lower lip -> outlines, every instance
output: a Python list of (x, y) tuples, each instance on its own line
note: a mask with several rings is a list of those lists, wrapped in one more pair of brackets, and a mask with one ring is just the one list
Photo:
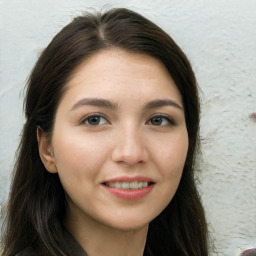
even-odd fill
[(133, 190), (129, 190), (113, 188), (109, 187), (105, 185), (103, 185), (109, 192), (117, 197), (124, 199), (131, 200), (136, 200), (140, 199), (144, 197), (148, 194), (150, 193), (150, 192), (153, 188), (154, 184), (152, 184), (147, 187)]

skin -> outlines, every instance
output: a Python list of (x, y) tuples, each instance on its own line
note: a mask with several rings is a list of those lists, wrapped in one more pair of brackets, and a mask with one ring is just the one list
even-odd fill
[[(188, 149), (188, 137), (182, 103), (182, 98), (174, 82), (163, 64), (158, 60), (147, 55), (128, 52), (116, 49), (102, 51), (90, 57), (74, 73), (66, 86), (66, 90), (57, 110), (52, 137), (50, 143), (42, 130), (38, 128), (38, 137), (40, 156), (47, 170), (52, 173), (58, 173), (67, 197), (68, 207), (65, 225), (89, 255), (94, 256), (102, 255), (135, 256), (143, 255), (147, 232), (149, 223), (168, 205), (175, 193), (180, 181)], [(149, 178), (154, 182), (152, 190), (145, 196), (136, 200), (129, 200), (118, 197), (110, 193), (102, 184), (106, 180), (122, 176), (133, 177), (138, 175)], [(95, 98), (107, 100), (111, 105), (99, 104), (99, 100), (90, 100)], [(147, 107), (151, 101), (159, 102)]]

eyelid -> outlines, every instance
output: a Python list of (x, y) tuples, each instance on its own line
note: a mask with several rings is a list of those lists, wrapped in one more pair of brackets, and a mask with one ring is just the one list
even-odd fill
[[(106, 123), (110, 124), (110, 122), (108, 118), (105, 114), (97, 112), (93, 113), (91, 113), (85, 116), (80, 120), (79, 124), (91, 126), (92, 126), (94, 125), (85, 124), (85, 121), (89, 119), (87, 118), (94, 117), (100, 117), (105, 119), (106, 121)], [(97, 126), (96, 124), (95, 126)]]
[[(176, 126), (176, 123), (173, 118), (169, 115), (164, 113), (157, 113), (153, 115), (148, 119), (149, 120), (145, 123), (147, 124), (152, 118), (159, 117), (167, 119), (167, 120), (169, 123), (169, 124), (174, 126), (175, 124)], [(160, 124), (159, 126), (161, 126)]]

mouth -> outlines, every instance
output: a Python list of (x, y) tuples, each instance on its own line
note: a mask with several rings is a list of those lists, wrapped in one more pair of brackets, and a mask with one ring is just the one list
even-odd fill
[(137, 200), (142, 198), (149, 194), (150, 192), (153, 188), (155, 184), (151, 179), (137, 176), (138, 177), (122, 177), (116, 178), (106, 181), (102, 183), (103, 187), (109, 192), (116, 197), (123, 199), (130, 200)]
[(145, 188), (153, 184), (153, 182), (139, 181), (125, 182), (118, 181), (114, 182), (108, 182), (102, 183), (106, 186), (110, 188), (113, 188), (125, 190), (136, 190), (140, 189)]

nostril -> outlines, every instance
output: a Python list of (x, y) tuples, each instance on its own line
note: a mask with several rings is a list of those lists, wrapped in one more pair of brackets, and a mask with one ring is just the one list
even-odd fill
[(128, 164), (129, 165), (142, 164), (146, 162), (147, 158), (147, 154), (146, 150), (142, 147), (136, 146), (138, 147), (136, 147), (130, 143), (131, 144), (127, 143), (127, 144), (119, 146), (114, 149), (112, 154), (112, 158), (115, 162)]

